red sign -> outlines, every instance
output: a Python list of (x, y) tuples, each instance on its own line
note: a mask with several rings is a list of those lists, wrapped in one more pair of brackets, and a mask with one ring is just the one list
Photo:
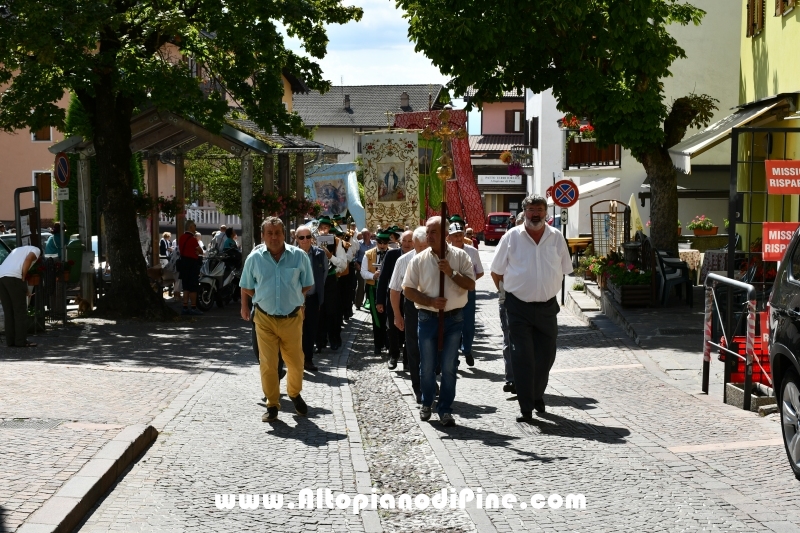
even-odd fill
[(763, 257), (763, 261), (782, 261), (784, 253), (800, 223), (796, 222), (764, 222), (762, 226)]
[(567, 208), (572, 206), (579, 200), (579, 194), (577, 185), (571, 181), (565, 180), (561, 180), (554, 185), (553, 192), (553, 200), (556, 205), (563, 208)]
[(55, 179), (58, 187), (63, 188), (68, 186), (70, 179), (70, 165), (66, 153), (60, 151), (56, 156), (54, 165), (55, 169)]
[(765, 160), (767, 188), (769, 194), (800, 194), (800, 161), (794, 160)]
[(547, 188), (546, 193), (546, 197), (548, 198), (552, 197), (553, 190), (553, 186), (551, 186)]

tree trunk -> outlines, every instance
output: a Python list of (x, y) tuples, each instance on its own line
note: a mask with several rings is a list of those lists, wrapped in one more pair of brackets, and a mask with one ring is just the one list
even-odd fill
[(650, 181), (651, 199), (651, 217), (650, 238), (654, 249), (669, 251), (677, 256), (678, 248), (677, 222), (678, 215), (677, 176), (667, 150), (660, 147), (642, 155), (641, 162)]
[(173, 317), (175, 313), (165, 305), (163, 298), (151, 289), (140, 244), (132, 196), (133, 181), (130, 166), (132, 154), (129, 147), (131, 138), (130, 123), (133, 112), (133, 102), (115, 93), (110, 76), (95, 85), (96, 92), (93, 119), (95, 148), (101, 186), (101, 203), (105, 222), (108, 256), (111, 272), (111, 290), (98, 304), (100, 313), (123, 317), (136, 317), (161, 320)]

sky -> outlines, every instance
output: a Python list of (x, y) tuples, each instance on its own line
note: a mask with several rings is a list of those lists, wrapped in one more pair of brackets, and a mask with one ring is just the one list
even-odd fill
[[(345, 25), (332, 25), (327, 27), (329, 41), (326, 56), (319, 61), (325, 77), (335, 86), (346, 85), (427, 84), (445, 84), (449, 79), (440, 72), (425, 55), (414, 51), (414, 45), (408, 38), (408, 23), (403, 17), (403, 11), (396, 8), (393, 0), (343, 0), (343, 5), (355, 5), (361, 7), (364, 12), (361, 22), (352, 22)], [(480, 114), (473, 111), (470, 115), (470, 133), (479, 133), (473, 131), (475, 124), (480, 124)], [(287, 47), (302, 53), (299, 40), (287, 38)], [(454, 101), (454, 107), (463, 109), (463, 101)]]

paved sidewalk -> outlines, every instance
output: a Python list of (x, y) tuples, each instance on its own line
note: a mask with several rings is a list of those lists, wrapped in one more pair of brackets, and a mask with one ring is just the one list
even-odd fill
[[(502, 338), (494, 288), (489, 275), (479, 281), (475, 368), (461, 362), (455, 406), (456, 428), (442, 428), (435, 415), (430, 422), (420, 422), (405, 370), (388, 371), (384, 359), (372, 355), (368, 314), (359, 311), (346, 329), (347, 338), (341, 351), (323, 354), (316, 362), (321, 371), (306, 375), (303, 395), (310, 407), (308, 419), (295, 416), (285, 395), (279, 423), (264, 424), (258, 368), (249, 346), (249, 328), (229, 309), (217, 311), (194, 324), (158, 327), (158, 333), (115, 325), (118, 336), (95, 333), (57, 337), (63, 349), (45, 350), (39, 363), (0, 359), (0, 385), (11, 384), (14, 393), (0, 399), (2, 417), (25, 416), (113, 425), (87, 429), (67, 428), (65, 422), (50, 430), (25, 430), (43, 440), (36, 454), (25, 455), (24, 447), (0, 429), (0, 437), (16, 446), (18, 467), (5, 479), (14, 484), (15, 521), (58, 484), (124, 425), (151, 423), (161, 432), (157, 440), (125, 473), (86, 518), (79, 531), (439, 531), (446, 532), (563, 531), (797, 531), (800, 517), (796, 504), (796, 481), (787, 464), (776, 415), (763, 418), (720, 403), (720, 399), (682, 391), (646, 349), (639, 348), (616, 324), (600, 320), (594, 329), (564, 308), (559, 316), (558, 355), (545, 398), (548, 411), (532, 424), (517, 424), (518, 405), (513, 395), (503, 392)], [(432, 496), (451, 487), (458, 492), (466, 486), (481, 494), (516, 495), (510, 507), (409, 511), (388, 508), (354, 515), (351, 509), (291, 509), (301, 488), (326, 489), (349, 496), (407, 492)], [(531, 496), (584, 494), (586, 509), (531, 509)], [(283, 494), (285, 506), (279, 509), (242, 509), (239, 495)], [(218, 508), (215, 495), (236, 495), (233, 509)], [(47, 443), (77, 434), (51, 455)], [(61, 396), (47, 392), (51, 382), (69, 392)], [(484, 268), (489, 266), (493, 249), (481, 249)], [(24, 399), (28, 388), (38, 393), (40, 401)], [(161, 344), (168, 343), (169, 358), (157, 355)], [(31, 477), (31, 490), (19, 485)]]
[[(787, 464), (776, 417), (762, 418), (722, 404), (718, 399), (693, 396), (665, 383), (647, 353), (629, 342), (621, 333), (610, 336), (590, 327), (564, 309), (559, 316), (559, 350), (546, 398), (548, 412), (529, 425), (515, 422), (519, 407), (512, 396), (502, 392), (501, 336), (491, 281), (487, 278), (478, 281), (478, 322), (486, 327), (477, 347), (475, 368), (460, 367), (455, 411), (459, 427), (443, 428), (436, 422), (420, 423), (442, 463), (449, 465), (450, 482), (459, 490), (464, 486), (481, 487), (484, 493), (513, 494), (527, 503), (533, 494), (585, 494), (586, 510), (512, 508), (480, 510), (470, 512), (482, 531), (556, 530), (589, 531), (683, 531), (687, 530), (798, 531), (800, 513), (796, 506), (796, 481)], [(416, 416), (416, 406), (407, 401), (410, 416)], [(409, 386), (406, 380), (397, 379), (400, 390)], [(485, 267), (491, 254), (482, 252)]]
[[(307, 417), (297, 417), (285, 392), (286, 380), (282, 380), (281, 409), (277, 423), (262, 423), (261, 416), (267, 410), (262, 398), (258, 366), (250, 348), (239, 351), (209, 378), (179, 413), (166, 424), (157, 441), (93, 510), (79, 530), (89, 532), (124, 531), (286, 531), (334, 531), (375, 532), (381, 530), (377, 512), (371, 511), (355, 515), (352, 510), (328, 509), (302, 510), (297, 508), (299, 492), (304, 488), (327, 489), (354, 497), (359, 493), (370, 494), (371, 482), (345, 371), (355, 328), (350, 328), (341, 350), (317, 358), (318, 372), (306, 373), (302, 395), (310, 407)], [(279, 510), (264, 509), (263, 494), (281, 494), (285, 505)], [(239, 494), (259, 495), (258, 509), (243, 510)], [(230, 495), (237, 501), (232, 509), (218, 508), (217, 496)]]
[(194, 321), (179, 321), (174, 324), (138, 322), (117, 322), (94, 319), (79, 319), (78, 326), (53, 330), (33, 338), (40, 344), (35, 350), (0, 347), (0, 458), (0, 531), (16, 531), (23, 522), (40, 523), (56, 519), (52, 505), (42, 509), (46, 502), (65, 502), (53, 495), (64, 494), (65, 486), (94, 459), (107, 458), (109, 452), (119, 448), (119, 458), (125, 451), (111, 441), (132, 432), (142, 433), (163, 412), (181, 407), (177, 398), (208, 370), (231, 359), (243, 346), (245, 326), (235, 315), (238, 305), (221, 310), (214, 310)]

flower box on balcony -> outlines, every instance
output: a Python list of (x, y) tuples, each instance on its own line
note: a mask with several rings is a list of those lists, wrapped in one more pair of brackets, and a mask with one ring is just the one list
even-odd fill
[(713, 228), (707, 229), (695, 228), (692, 230), (695, 236), (708, 236), (717, 235), (718, 231), (718, 227), (714, 226)]
[(609, 291), (617, 302), (624, 307), (646, 307), (650, 305), (652, 300), (651, 293), (652, 288), (650, 284), (642, 285), (625, 285), (619, 286), (607, 280), (606, 286)]

